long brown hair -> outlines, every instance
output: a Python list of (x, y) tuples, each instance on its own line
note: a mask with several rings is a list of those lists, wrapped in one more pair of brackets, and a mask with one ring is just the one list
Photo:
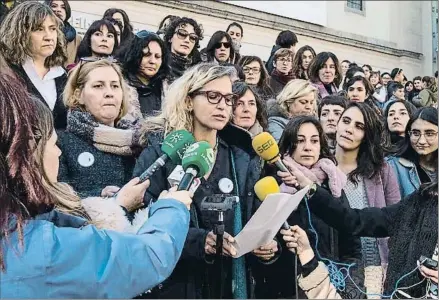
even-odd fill
[[(36, 145), (33, 130), (37, 122), (34, 103), (30, 98), (23, 83), (10, 75), (1, 71), (0, 76), (0, 173), (0, 235), (1, 239), (8, 237), (9, 233), (17, 230), (20, 242), (23, 243), (23, 227), (25, 220), (41, 213), (49, 211), (53, 206), (49, 191), (44, 186), (41, 175), (38, 169), (34, 154)], [(3, 252), (0, 247), (0, 268), (4, 270)]]
[(20, 4), (7, 14), (6, 18), (2, 22), (3, 26), (0, 26), (0, 51), (8, 62), (16, 65), (20, 65), (25, 61), (28, 56), (32, 56), (30, 38), (31, 32), (36, 30), (42, 25), (46, 18), (52, 18), (57, 26), (56, 28), (57, 34), (57, 41), (54, 52), (50, 56), (45, 59), (45, 67), (63, 66), (67, 58), (65, 43), (66, 43), (64, 35), (61, 29), (62, 23), (49, 6), (35, 1), (27, 1)]

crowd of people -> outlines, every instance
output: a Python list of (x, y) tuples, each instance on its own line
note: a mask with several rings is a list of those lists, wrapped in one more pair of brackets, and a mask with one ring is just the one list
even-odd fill
[[(202, 25), (194, 19), (183, 16), (166, 15), (155, 33), (143, 30), (135, 34), (127, 12), (111, 7), (80, 36), (69, 22), (71, 10), (68, 0), (8, 1), (1, 3), (0, 34), (0, 296), (7, 298), (160, 298), (175, 299), (222, 298), (235, 299), (258, 298), (326, 298), (438, 298), (438, 195), (437, 178), (438, 156), (438, 74), (418, 74), (410, 81), (402, 68), (395, 68), (389, 73), (339, 58), (332, 52), (316, 52), (309, 44), (298, 48), (298, 37), (290, 29), (280, 32), (266, 60), (240, 50), (246, 27), (236, 22), (214, 33), (204, 49), (199, 46), (203, 36)], [(301, 188), (309, 188), (307, 195), (287, 220), (290, 227), (281, 229), (273, 240), (238, 258), (234, 239), (262, 204), (254, 192), (255, 183), (267, 176), (275, 177), (283, 193), (294, 194)], [(174, 178), (181, 166), (170, 159), (145, 181), (141, 179), (143, 172), (163, 155), (163, 140), (175, 130), (187, 130), (197, 142), (207, 141), (212, 149), (214, 164), (191, 191), (177, 190)], [(288, 171), (276, 169), (275, 165), (263, 161), (252, 147), (252, 138), (264, 132), (270, 133), (278, 144), (281, 158)], [(223, 242), (218, 241), (217, 213), (203, 209), (203, 201), (211, 196), (224, 194), (240, 198), (232, 210), (225, 211)], [(224, 182), (230, 182), (231, 189), (225, 188)]]

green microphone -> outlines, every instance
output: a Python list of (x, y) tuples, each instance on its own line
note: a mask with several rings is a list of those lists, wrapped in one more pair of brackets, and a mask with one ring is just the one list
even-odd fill
[(185, 171), (185, 174), (179, 184), (178, 190), (189, 190), (195, 178), (199, 178), (204, 176), (211, 171), (214, 164), (214, 152), (212, 148), (209, 143), (204, 141), (200, 141), (191, 145), (184, 154), (182, 161), (182, 166)]
[(162, 144), (161, 149), (164, 154), (157, 159), (149, 168), (140, 175), (140, 182), (144, 182), (145, 180), (149, 179), (151, 175), (155, 173), (158, 168), (164, 166), (168, 160), (171, 160), (174, 164), (179, 165), (181, 164), (186, 149), (194, 143), (196, 142), (193, 136), (189, 131), (185, 130), (176, 130), (167, 135), (164, 140)]

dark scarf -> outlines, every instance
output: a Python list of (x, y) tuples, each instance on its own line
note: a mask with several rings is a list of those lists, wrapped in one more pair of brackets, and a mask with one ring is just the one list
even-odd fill
[(169, 65), (170, 69), (169, 76), (169, 80), (172, 82), (176, 79), (182, 76), (183, 74), (188, 68), (192, 66), (192, 59), (186, 58), (183, 57), (177, 54), (171, 52), (170, 55), (170, 60)]
[(134, 123), (126, 119), (122, 119), (112, 127), (101, 124), (88, 112), (85, 112), (79, 109), (73, 109), (68, 112), (67, 123), (67, 131), (72, 133), (81, 138), (91, 143), (95, 147), (101, 151), (118, 155), (126, 156), (130, 156), (138, 152), (138, 130), (141, 124), (136, 122)]
[(69, 43), (73, 41), (76, 37), (76, 31), (74, 27), (69, 24), (69, 22), (65, 21), (67, 22), (64, 22), (63, 32), (65, 36), (67, 43)]
[(287, 75), (284, 74), (279, 72), (277, 69), (274, 69), (271, 75), (273, 77), (280, 82), (285, 86), (288, 82), (296, 78), (295, 77), (292, 73), (290, 73)]
[[(418, 191), (402, 200), (400, 208), (394, 217), (396, 218), (392, 223), (390, 230), (392, 235), (389, 240), (389, 261), (385, 286), (386, 295), (392, 293), (399, 278), (408, 273), (416, 267), (417, 261), (421, 255), (431, 258), (438, 240), (438, 196), (432, 197), (427, 195), (423, 195)], [(407, 287), (419, 282), (423, 279), (418, 270), (399, 282), (399, 287)], [(425, 282), (405, 291), (413, 297), (418, 298), (425, 294), (426, 280)]]

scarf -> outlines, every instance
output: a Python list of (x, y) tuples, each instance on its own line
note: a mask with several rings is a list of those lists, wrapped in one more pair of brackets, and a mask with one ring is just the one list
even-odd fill
[(68, 43), (72, 42), (76, 37), (76, 31), (74, 27), (72, 26), (66, 21), (67, 22), (64, 22), (63, 32), (67, 42)]
[(264, 131), (258, 120), (256, 120), (254, 124), (251, 128), (248, 129), (248, 131), (252, 136), (253, 137), (263, 132)]
[[(333, 196), (337, 198), (341, 197), (343, 188), (347, 182), (347, 177), (331, 160), (326, 158), (322, 158), (309, 169), (301, 165), (296, 162), (289, 156), (285, 156), (284, 160), (293, 164), (297, 168), (308, 178), (314, 182), (320, 185), (328, 178), (328, 182), (329, 188)], [(293, 194), (297, 192), (295, 188), (287, 186), (283, 183), (281, 186), (281, 192)]]
[[(323, 83), (319, 81), (320, 82), (314, 83), (311, 84), (318, 89), (318, 93), (321, 100), (322, 99), (329, 95), (330, 95), (328, 91)], [(332, 96), (333, 95), (337, 94), (338, 90), (334, 83), (325, 86), (329, 86), (332, 92)]]
[[(394, 290), (396, 282), (404, 275), (408, 273), (416, 267), (417, 261), (421, 255), (431, 257), (434, 252), (438, 239), (438, 196), (432, 197), (417, 191), (401, 201), (399, 209), (393, 216), (391, 227), (389, 231), (391, 235), (389, 242), (389, 261), (385, 286), (386, 295)], [(423, 277), (417, 270), (399, 282), (399, 287), (407, 287), (415, 284), (421, 281)], [(418, 298), (426, 294), (425, 290), (426, 282), (406, 290), (404, 290), (414, 298)]]
[(284, 74), (279, 72), (277, 69), (274, 69), (271, 75), (273, 77), (278, 81), (281, 83), (285, 86), (288, 82), (296, 78), (295, 77), (292, 73), (290, 73), (287, 75)]
[(185, 71), (190, 67), (192, 66), (192, 59), (186, 58), (183, 57), (177, 54), (171, 52), (170, 55), (169, 68), (170, 66), (169, 75), (168, 79), (169, 78), (172, 83), (175, 79), (176, 79), (182, 76)]
[(140, 123), (137, 122), (133, 123), (128, 120), (121, 119), (114, 127), (101, 124), (88, 112), (81, 111), (80, 109), (72, 109), (68, 112), (67, 121), (67, 131), (72, 133), (83, 139), (92, 143), (94, 147), (103, 152), (124, 156), (130, 156), (135, 154), (139, 144), (139, 136), (137, 133), (140, 128)]

